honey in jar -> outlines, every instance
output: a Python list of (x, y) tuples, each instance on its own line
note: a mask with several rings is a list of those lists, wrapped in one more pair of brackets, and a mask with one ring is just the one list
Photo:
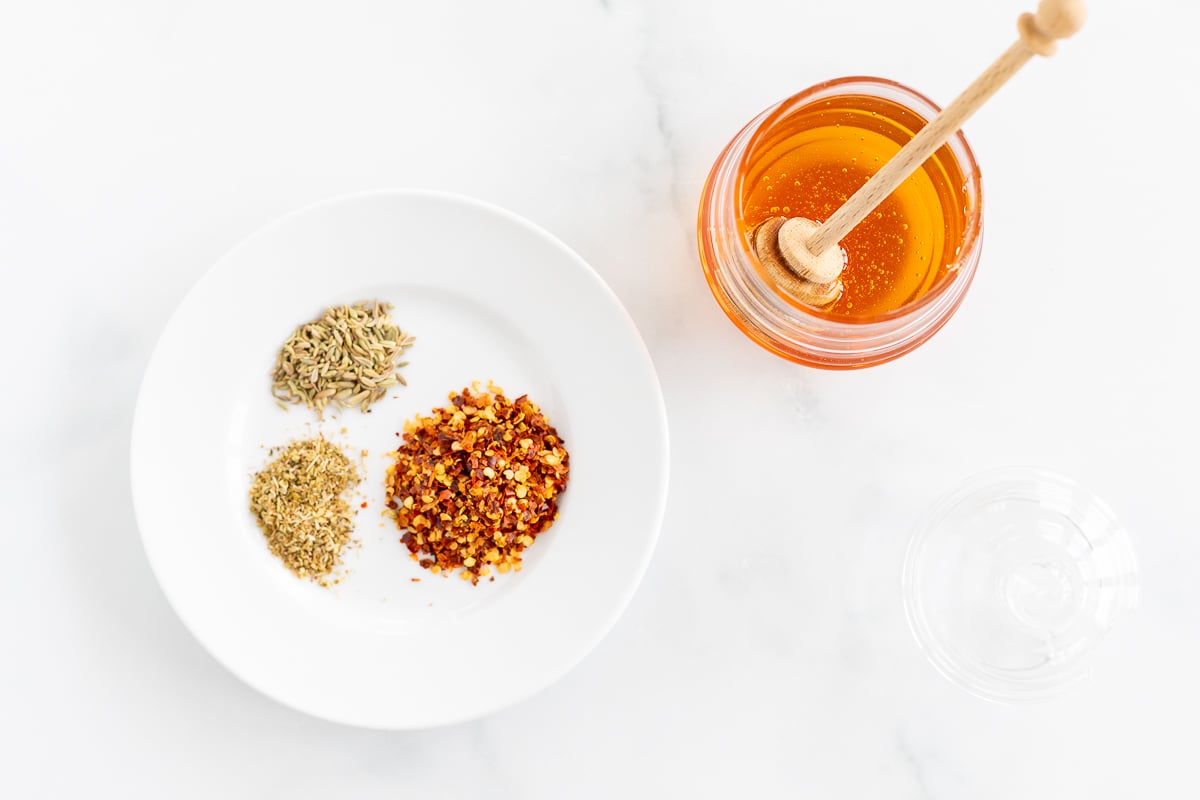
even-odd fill
[(823, 306), (810, 305), (777, 283), (758, 255), (756, 229), (769, 218), (803, 218), (824, 223), (940, 109), (923, 95), (884, 78), (848, 77), (819, 83), (764, 110), (741, 129), (718, 155), (700, 196), (697, 231), (700, 262), (712, 294), (731, 322), (744, 334), (770, 352), (800, 364), (829, 369), (856, 369), (889, 362), (922, 345), (941, 329), (963, 301), (979, 263), (982, 238), (982, 198), (979, 169), (961, 130), (839, 242), (847, 257), (836, 300)]
[[(801, 217), (824, 222), (908, 141), (927, 120), (891, 99), (863, 94), (834, 95), (763, 124), (764, 134), (749, 145), (738, 172), (740, 203), (738, 217), (747, 237), (762, 222), (773, 217)], [(895, 311), (919, 299), (957, 268), (970, 209), (966, 181), (948, 146), (942, 147), (840, 241), (846, 256), (842, 295), (819, 312), (847, 321), (867, 320)], [(788, 301), (797, 302), (778, 285), (775, 290)], [(763, 280), (774, 285), (768, 273), (759, 267)]]

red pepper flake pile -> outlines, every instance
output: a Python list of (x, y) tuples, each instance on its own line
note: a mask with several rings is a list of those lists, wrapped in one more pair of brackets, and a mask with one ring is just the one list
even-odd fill
[(404, 533), (401, 539), (421, 565), (435, 573), (450, 573), (461, 568), (461, 577), (476, 583), (494, 568), (499, 574), (521, 569), (521, 552), (552, 524), (557, 515), (557, 497), (567, 486), (569, 457), (557, 432), (537, 406), (524, 395), (510, 401), (499, 388), (489, 385), (487, 390), (464, 388), (461, 393), (448, 395), (452, 404), (407, 422), (394, 466), (389, 469), (387, 488), (388, 506)]

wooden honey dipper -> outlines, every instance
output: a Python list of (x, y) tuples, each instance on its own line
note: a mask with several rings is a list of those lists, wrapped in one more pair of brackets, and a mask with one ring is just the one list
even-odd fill
[(1040, 0), (1036, 14), (1024, 13), (1018, 19), (1019, 38), (964, 91), (931, 120), (823, 224), (801, 217), (768, 219), (754, 233), (754, 245), (761, 262), (779, 286), (806, 303), (820, 307), (833, 303), (842, 293), (841, 275), (847, 258), (838, 243), (939, 148), (1034, 55), (1051, 56), (1056, 50), (1056, 40), (1069, 37), (1081, 28), (1087, 15), (1083, 0)]

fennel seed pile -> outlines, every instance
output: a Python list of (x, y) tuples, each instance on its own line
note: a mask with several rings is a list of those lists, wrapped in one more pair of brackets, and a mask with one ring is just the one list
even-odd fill
[(297, 327), (279, 352), (271, 374), (273, 395), (279, 403), (304, 404), (321, 416), (330, 402), (345, 409), (355, 407), (365, 412), (371, 404), (384, 397), (389, 387), (407, 384), (397, 369), (408, 364), (397, 360), (416, 339), (402, 332), (390, 319), (391, 304), (376, 301), (329, 307), (320, 318)]
[(342, 549), (350, 541), (355, 513), (343, 495), (361, 482), (357, 470), (340, 448), (319, 436), (314, 438), (290, 443), (261, 471), (255, 475), (249, 495), (251, 512), (255, 515), (270, 550), (297, 576), (315, 581), (324, 586), (339, 582), (340, 578), (329, 579), (330, 574), (341, 562)]

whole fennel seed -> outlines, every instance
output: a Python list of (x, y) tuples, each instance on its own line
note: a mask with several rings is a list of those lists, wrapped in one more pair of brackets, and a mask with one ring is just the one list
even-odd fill
[(279, 351), (271, 375), (273, 396), (281, 403), (304, 404), (322, 416), (329, 403), (342, 408), (357, 408), (364, 413), (371, 404), (384, 397), (391, 386), (408, 385), (397, 369), (408, 364), (398, 360), (416, 339), (403, 332), (390, 318), (391, 304), (375, 301), (329, 307), (320, 318), (298, 326)]

